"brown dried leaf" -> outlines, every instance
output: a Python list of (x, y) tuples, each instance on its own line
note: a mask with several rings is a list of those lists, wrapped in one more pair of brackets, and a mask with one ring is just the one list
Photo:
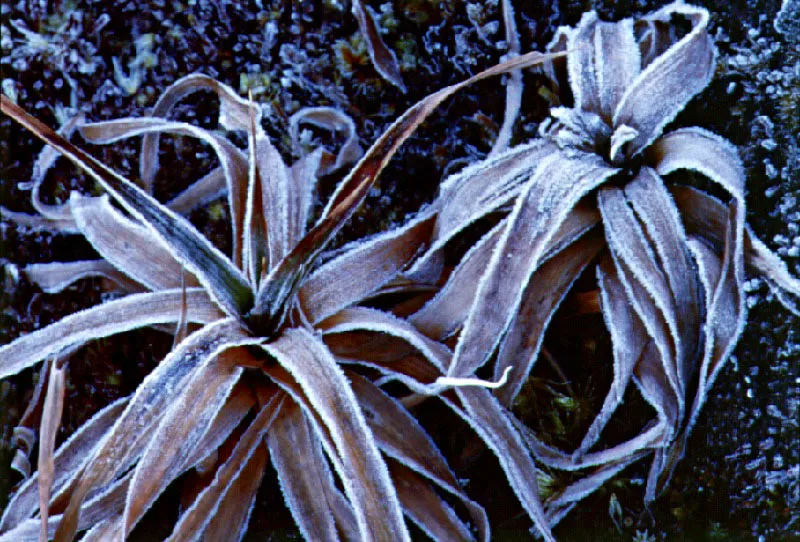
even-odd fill
[(360, 0), (352, 0), (352, 12), (358, 22), (360, 31), (366, 42), (369, 55), (375, 68), (383, 78), (404, 93), (406, 92), (399, 66), (394, 52), (388, 48), (381, 38), (380, 33), (374, 18), (374, 14), (370, 8), (363, 5)]

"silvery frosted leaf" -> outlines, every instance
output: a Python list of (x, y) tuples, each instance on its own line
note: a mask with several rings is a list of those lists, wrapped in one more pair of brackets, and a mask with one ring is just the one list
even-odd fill
[[(693, 188), (684, 186), (672, 186), (671, 191), (681, 211), (681, 216), (688, 233), (698, 236), (713, 246), (716, 254), (720, 256), (723, 252), (727, 215), (726, 206), (715, 198)], [(763, 243), (755, 235), (749, 227), (744, 227), (744, 254), (745, 262), (751, 273), (757, 273), (767, 280), (773, 288), (785, 291), (796, 298), (800, 298), (800, 280), (792, 276), (786, 264)], [(779, 297), (780, 301), (791, 311), (791, 305), (787, 305), (786, 300)]]
[[(469, 512), (481, 535), (481, 539), (488, 540), (490, 536), (490, 530), (487, 518), (483, 508), (469, 498), (459, 486), (458, 482), (448, 466), (445, 459), (430, 437), (413, 417), (395, 400), (370, 381), (354, 373), (348, 374), (354, 392), (359, 400), (378, 444), (382, 451), (402, 465), (401, 471), (407, 468), (412, 471), (410, 475), (403, 478), (414, 479), (417, 473), (427, 478), (446, 491), (459, 498)], [(399, 496), (402, 503), (408, 514), (408, 506), (398, 485)], [(440, 500), (428, 499), (435, 504)], [(430, 494), (435, 497), (435, 493), (429, 489)], [(446, 509), (440, 509), (447, 516)], [(454, 525), (461, 525), (458, 520)]]
[(543, 261), (549, 243), (582, 197), (616, 173), (617, 169), (610, 168), (596, 156), (582, 153), (554, 153), (543, 159), (518, 199), (509, 218), (509, 223), (500, 240), (487, 270), (483, 277), (468, 318), (455, 351), (453, 361), (448, 370), (448, 376), (468, 376), (485, 363), (503, 335), (520, 304), (523, 292), (531, 276)]
[(394, 461), (389, 461), (388, 467), (406, 515), (421, 528), (424, 533), (433, 540), (453, 540), (470, 541), (475, 540), (467, 526), (460, 520), (452, 508), (436, 494), (429, 482), (401, 463)]
[(71, 540), (77, 528), (80, 506), (92, 489), (108, 483), (121, 471), (127, 468), (146, 448), (150, 441), (152, 428), (163, 418), (172, 399), (172, 391), (181, 388), (203, 363), (246, 338), (238, 323), (230, 318), (206, 326), (192, 334), (175, 348), (139, 386), (122, 414), (103, 441), (101, 446), (97, 447), (77, 483), (57, 532), (56, 540)]
[(363, 150), (359, 144), (355, 124), (351, 118), (340, 110), (330, 107), (310, 107), (301, 109), (289, 118), (289, 134), (292, 142), (293, 152), (297, 155), (301, 154), (299, 150), (300, 145), (299, 140), (300, 124), (307, 123), (334, 132), (344, 132), (347, 139), (331, 164), (325, 166), (321, 169), (315, 170), (314, 175), (326, 175), (343, 167), (348, 164), (356, 162), (363, 154)]
[(88, 277), (102, 277), (112, 281), (125, 290), (132, 293), (139, 292), (143, 289), (141, 285), (127, 276), (105, 260), (85, 260), (73, 262), (58, 262), (43, 264), (31, 264), (24, 267), (23, 272), (30, 281), (36, 284), (46, 293), (59, 293), (77, 281)]
[(336, 491), (335, 485), (319, 443), (314, 434), (310, 431), (305, 418), (299, 406), (287, 402), (275, 420), (267, 438), (272, 463), (278, 475), (284, 500), (304, 538), (308, 540), (333, 541), (338, 540), (335, 522), (328, 499), (331, 490)]
[(576, 459), (586, 454), (597, 441), (604, 427), (616, 409), (621, 403), (637, 362), (641, 356), (648, 339), (647, 333), (638, 317), (631, 306), (612, 260), (607, 256), (600, 263), (597, 272), (601, 295), (601, 306), (605, 324), (611, 336), (613, 351), (613, 381), (599, 413), (595, 416), (576, 453)]
[(738, 152), (732, 144), (719, 136), (701, 128), (693, 127), (676, 130), (658, 139), (646, 151), (645, 160), (662, 177), (681, 169), (693, 170), (707, 177), (719, 185), (744, 204), (745, 173)]
[(291, 180), (291, 173), (284, 163), (279, 153), (266, 137), (256, 135), (254, 163), (258, 178), (260, 201), (253, 201), (254, 205), (260, 207), (264, 219), (268, 244), (267, 256), (268, 269), (276, 265), (288, 252), (291, 248), (290, 239), (300, 237), (299, 232), (290, 232), (289, 228), (293, 222), (290, 218), (292, 211), (292, 205), (293, 199), (289, 191), (292, 187)]
[(375, 21), (375, 16), (371, 9), (363, 5), (360, 0), (352, 0), (352, 12), (358, 22), (361, 33), (366, 42), (369, 55), (375, 68), (384, 79), (405, 93), (406, 89), (402, 77), (395, 53), (387, 47), (380, 35), (380, 32)]
[(509, 419), (511, 416), (487, 390), (476, 388), (455, 388), (456, 393), (463, 406), (459, 408), (449, 402), (450, 407), (465, 420), (495, 454), (511, 487), (539, 533), (548, 541), (554, 541), (543, 507), (536, 482), (537, 469), (533, 460), (516, 430)]
[[(135, 294), (72, 314), (44, 328), (25, 335), (6, 345), (0, 346), (0, 379), (17, 373), (45, 358), (67, 347), (78, 345), (100, 338), (151, 325), (177, 322), (180, 316), (181, 290), (167, 290), (162, 292)], [(211, 323), (221, 318), (222, 314), (203, 289), (187, 290), (188, 321), (199, 323)]]
[(508, 220), (504, 220), (481, 238), (464, 256), (439, 292), (423, 307), (408, 318), (411, 323), (427, 336), (437, 340), (443, 340), (453, 335), (460, 329), (467, 317), (480, 283), (480, 277), (487, 267)]
[(262, 446), (258, 446), (250, 458), (244, 461), (244, 465), (233, 481), (228, 486), (224, 496), (211, 517), (202, 534), (204, 540), (228, 540), (235, 542), (242, 540), (247, 531), (247, 527), (255, 505), (258, 490), (266, 470), (268, 459), (268, 454)]
[(21, 227), (34, 232), (43, 231), (55, 233), (75, 233), (77, 229), (72, 218), (60, 220), (54, 220), (48, 219), (37, 214), (33, 215), (13, 211), (3, 206), (0, 206), (0, 216), (5, 220), (11, 221)]
[[(490, 158), (504, 151), (508, 148), (513, 131), (514, 125), (518, 117), (522, 99), (523, 87), (522, 74), (520, 70), (515, 70), (509, 74), (506, 83), (506, 103), (503, 123), (499, 131), (488, 157)], [(506, 38), (507, 50), (507, 57), (517, 56), (520, 52), (520, 44), (519, 35), (515, 21), (515, 16), (511, 0), (502, 0), (501, 4), (503, 17), (503, 24)]]
[[(102, 409), (83, 425), (57, 450), (53, 459), (55, 476), (52, 482), (52, 491), (57, 498), (63, 487), (70, 485), (76, 476), (80, 474), (93, 449), (108, 430), (125, 407), (128, 398), (122, 398)], [(28, 479), (19, 487), (10, 500), (0, 521), (0, 533), (5, 533), (32, 516), (38, 509), (38, 473), (34, 473), (32, 477)]]
[[(229, 141), (220, 136), (187, 123), (169, 121), (162, 119), (143, 117), (145, 118), (126, 118), (83, 125), (81, 130), (83, 137), (92, 143), (107, 144), (130, 138), (164, 133), (178, 135), (183, 135), (199, 139), (211, 146), (220, 162), (224, 176), (228, 203), (231, 215), (231, 224), (233, 240), (233, 261), (238, 262), (241, 256), (242, 246), (241, 238), (243, 230), (247, 184), (248, 160), (240, 150)], [(167, 215), (180, 216), (166, 209)], [(147, 215), (147, 220), (152, 220), (153, 216)], [(208, 182), (202, 179), (197, 182)]]
[(512, 368), (508, 383), (496, 390), (495, 394), (503, 405), (510, 406), (530, 373), (538, 357), (546, 329), (553, 315), (560, 305), (562, 300), (584, 269), (602, 248), (602, 233), (598, 230), (587, 234), (562, 250), (536, 270), (532, 276), (522, 296), (521, 302), (500, 345), (494, 371), (495, 379), (499, 379), (507, 368)]
[(63, 153), (113, 195), (124, 207), (156, 233), (172, 250), (176, 258), (197, 277), (223, 309), (230, 315), (241, 315), (249, 308), (253, 298), (249, 285), (238, 269), (185, 219), (166, 208), (137, 186), (71, 144), (48, 127), (2, 96), (0, 106), (4, 112), (41, 139)]
[(418, 259), (409, 272), (409, 276), (421, 281), (434, 282), (438, 279), (440, 262), (445, 245), (467, 226), (504, 205), (516, 197), (537, 166), (540, 160), (555, 151), (555, 146), (545, 141), (536, 141), (512, 148), (488, 160), (479, 162), (448, 178), (441, 184), (439, 196), (435, 205), (440, 205), (432, 246), (426, 254)]
[[(199, 91), (210, 91), (215, 93), (220, 101), (220, 108), (219, 125), (228, 130), (246, 130), (249, 125), (252, 103), (238, 96), (235, 91), (226, 85), (210, 77), (200, 74), (192, 74), (178, 80), (164, 91), (152, 109), (151, 116), (166, 118), (177, 103), (184, 98)], [(152, 192), (152, 186), (155, 175), (159, 168), (158, 159), (159, 132), (145, 134), (142, 143), (142, 148), (140, 162), (140, 175), (148, 191)], [(256, 106), (256, 118), (261, 119), (261, 110)]]
[(109, 540), (113, 540), (114, 535), (120, 530), (121, 517), (117, 516), (111, 519), (105, 520), (95, 525), (81, 538), (81, 542), (103, 542)]
[(624, 285), (631, 302), (657, 348), (667, 379), (674, 393), (682, 405), (685, 388), (678, 376), (677, 360), (682, 359), (681, 339), (677, 330), (677, 309), (669, 291), (667, 281), (640, 223), (628, 206), (622, 188), (606, 187), (600, 190), (598, 198), (607, 240), (616, 264), (619, 277)]
[(195, 501), (181, 516), (167, 541), (172, 542), (197, 539), (211, 522), (217, 509), (232, 487), (236, 487), (236, 480), (245, 473), (253, 474), (248, 467), (252, 467), (251, 460), (262, 463), (267, 461), (267, 452), (264, 439), (283, 403), (284, 397), (282, 393), (276, 393), (263, 405), (255, 418), (238, 440), (228, 460), (217, 469), (213, 481), (203, 490)]
[(694, 399), (691, 403), (686, 423), (681, 434), (668, 452), (668, 456), (665, 460), (665, 473), (659, 481), (658, 491), (667, 483), (677, 462), (682, 458), (687, 440), (693, 428), (710, 389), (721, 369), (732, 353), (746, 323), (746, 308), (741, 267), (736, 265), (736, 242), (735, 235), (738, 223), (742, 221), (741, 210), (736, 203), (732, 203), (729, 208), (724, 249), (721, 260), (703, 243), (695, 239), (691, 246), (700, 271), (700, 275), (706, 299), (705, 343), (703, 356), (699, 371), (697, 389)]
[(292, 216), (293, 223), (289, 229), (290, 233), (294, 231), (296, 236), (291, 239), (291, 246), (297, 244), (306, 232), (312, 209), (317, 177), (320, 173), (325, 152), (321, 147), (302, 157), (291, 166), (291, 179), (293, 187), (290, 192), (294, 200)]
[(639, 135), (631, 141), (625, 154), (629, 157), (634, 156), (644, 149), (658, 137), (663, 129), (684, 107), (688, 101), (706, 87), (713, 76), (716, 51), (707, 30), (709, 16), (707, 10), (676, 1), (647, 17), (653, 20), (669, 21), (675, 15), (687, 17), (692, 26), (691, 31), (649, 64), (625, 91), (613, 116), (614, 129), (624, 124), (638, 130)]
[[(242, 349), (236, 348), (221, 353), (217, 356), (198, 362), (197, 367), (177, 391), (177, 395), (150, 436), (150, 441), (137, 465), (129, 490), (123, 520), (123, 533), (126, 537), (140, 518), (168, 485), (186, 469), (184, 458), (194, 452), (210, 427), (213, 420), (223, 407), (243, 371), (236, 363)], [(234, 343), (240, 346), (246, 343), (240, 339)], [(249, 339), (249, 343), (256, 344), (258, 339)]]
[(328, 243), (355, 211), (364, 199), (380, 173), (398, 149), (427, 117), (447, 98), (463, 88), (483, 79), (540, 63), (556, 55), (543, 55), (534, 52), (523, 55), (485, 70), (462, 82), (445, 88), (424, 98), (411, 107), (382, 134), (338, 186), (320, 220), (292, 250), (271, 272), (267, 280), (263, 282), (256, 295), (255, 303), (249, 317), (258, 326), (267, 327), (270, 322), (279, 320), (288, 300), (294, 295), (304, 275)]
[(405, 383), (417, 391), (426, 392), (427, 386), (444, 373), (451, 356), (450, 350), (439, 342), (431, 340), (407, 322), (401, 319), (374, 309), (356, 307), (344, 310), (323, 322), (318, 326), (327, 345), (338, 356), (361, 362), (369, 362), (395, 373), (411, 377)]
[[(70, 200), (70, 206), (80, 232), (92, 245), (102, 258), (136, 281), (153, 291), (165, 289), (173, 289), (182, 287), (183, 268), (157, 236), (150, 231), (125, 217), (111, 206), (107, 196), (92, 198), (82, 196), (76, 192), (72, 192)], [(186, 279), (187, 286), (191, 288), (198, 286), (198, 281), (190, 274)]]
[(665, 187), (661, 178), (650, 167), (643, 167), (637, 176), (624, 189), (627, 200), (639, 218), (659, 260), (676, 307), (677, 336), (681, 341), (676, 341), (677, 355), (677, 376), (685, 390), (694, 366), (695, 359), (699, 357), (701, 304), (698, 298), (699, 284), (696, 270), (690, 256), (685, 232), (681, 223), (677, 207)]
[[(77, 526), (77, 530), (87, 530), (102, 522), (116, 518), (121, 512), (124, 505), (124, 499), (130, 477), (130, 473), (115, 481), (85, 503), (81, 508), (81, 517)], [(29, 541), (33, 542), (40, 541), (41, 519), (37, 518), (25, 520), (10, 531), (0, 534), (0, 542), (24, 542)], [(57, 528), (63, 517), (62, 513), (49, 516), (46, 526), (48, 539), (57, 539), (56, 534)]]
[(334, 462), (339, 472), (347, 496), (353, 506), (362, 537), (385, 539), (409, 539), (396, 495), (384, 463), (380, 456), (373, 437), (367, 426), (357, 401), (336, 361), (322, 342), (318, 338), (302, 328), (288, 329), (274, 342), (262, 346), (298, 383), (310, 404), (328, 431), (340, 463)]
[(339, 256), (327, 262), (315, 271), (303, 284), (298, 293), (298, 298), (309, 321), (315, 323), (320, 321), (342, 309), (367, 297), (396, 276), (399, 271), (405, 267), (425, 244), (430, 236), (435, 216), (424, 213), (403, 226), (358, 242), (351, 245)]

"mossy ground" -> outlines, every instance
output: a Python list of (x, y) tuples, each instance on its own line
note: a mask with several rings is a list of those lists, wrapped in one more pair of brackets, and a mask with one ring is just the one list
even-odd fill
[[(169, 1), (56, 3), (47, 14), (36, 10), (37, 1), (10, 2), (2, 4), (2, 89), (46, 122), (56, 125), (74, 104), (92, 120), (142, 115), (167, 85), (192, 71), (209, 74), (268, 105), (264, 126), (288, 160), (287, 118), (302, 106), (335, 105), (354, 117), (364, 146), (415, 100), (495, 63), (503, 53), (498, 3), (418, 0), (367, 3), (378, 11), (387, 44), (397, 52), (409, 92), (402, 95), (371, 68), (348, 1), (288, 2)], [(797, 422), (800, 399), (800, 321), (781, 309), (759, 282), (753, 282), (750, 322), (734, 359), (720, 375), (669, 489), (650, 510), (643, 509), (641, 480), (646, 474), (646, 461), (631, 468), (577, 507), (555, 531), (560, 540), (632, 539), (645, 531), (659, 539), (735, 539), (800, 537), (800, 429)], [(709, 89), (693, 101), (675, 122), (675, 126), (703, 126), (731, 140), (740, 148), (749, 175), (748, 218), (758, 235), (784, 255), (797, 275), (800, 175), (797, 134), (800, 115), (800, 58), (794, 36), (781, 36), (773, 27), (780, 1), (696, 1), (712, 11), (712, 27), (720, 52), (718, 73)], [(489, 149), (502, 118), (504, 94), (500, 81), (488, 81), (461, 93), (442, 107), (399, 152), (339, 241), (352, 239), (396, 223), (433, 198), (448, 165), (480, 159)], [(141, 331), (91, 344), (72, 356), (61, 440), (107, 402), (129, 393), (170, 347), (170, 337), (155, 331)], [(47, 295), (7, 270), (0, 299), (0, 343), (101, 301), (100, 281), (84, 281), (58, 295)], [(642, 13), (664, 5), (656, 0), (515, 1), (523, 50), (542, 49), (558, 25), (577, 23), (582, 12), (593, 8), (610, 20)], [(40, 145), (5, 117), (0, 118), (0, 201), (11, 210), (30, 212), (29, 194), (16, 186), (28, 179)], [(4, 221), (0, 227), (0, 259), (18, 265), (92, 257), (90, 246), (76, 238), (26, 232)], [(511, 491), (488, 483), (498, 471), (491, 454), (479, 454), (459, 476), (473, 479), (468, 488), (499, 522), (496, 537), (509, 540), (527, 536)], [(155, 195), (165, 199), (208, 171), (214, 163), (208, 149), (185, 138), (165, 138)], [(30, 395), (37, 372), (31, 370), (0, 384), (0, 510), (16, 477), (6, 469), (12, 455), (8, 438)], [(273, 478), (268, 473), (251, 520), (251, 539), (294, 537), (294, 528)], [(580, 422), (575, 403), (602, 400), (589, 386), (553, 399), (553, 411), (541, 426), (566, 432)], [(536, 91), (541, 79), (525, 75), (526, 91), (514, 143), (533, 136), (548, 107)], [(218, 205), (192, 213), (192, 221), (224, 250), (229, 244), (226, 209)], [(91, 192), (94, 186), (61, 161), (48, 178), (46, 194), (62, 201), (73, 188)], [(90, 148), (94, 155), (132, 178), (137, 176), (137, 144)], [(177, 108), (178, 118), (213, 127), (217, 106), (200, 96)], [(10, 23), (20, 19), (48, 43), (29, 42)], [(139, 539), (159, 538), (157, 517), (136, 531)], [(334, 189), (338, 176), (320, 181), (321, 201)], [(330, 135), (316, 131), (313, 136), (333, 146)], [(602, 377), (602, 370), (592, 384), (600, 389)], [(114, 58), (123, 69), (115, 74)]]

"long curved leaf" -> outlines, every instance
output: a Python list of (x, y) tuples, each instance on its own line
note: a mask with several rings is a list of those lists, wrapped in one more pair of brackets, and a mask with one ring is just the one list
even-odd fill
[[(51, 325), (23, 336), (0, 348), (0, 379), (10, 376), (67, 347), (82, 344), (92, 340), (155, 324), (176, 323), (179, 319), (183, 292), (179, 290), (167, 290), (159, 292), (135, 294), (72, 314)], [(220, 319), (222, 314), (203, 289), (193, 289), (186, 292), (188, 321), (199, 323), (209, 323)]]
[(336, 361), (322, 342), (316, 337), (302, 328), (286, 330), (275, 342), (263, 345), (264, 350), (275, 358), (296, 380), (310, 403), (328, 430), (340, 461), (341, 474), (346, 494), (354, 507), (362, 537), (371, 540), (408, 540), (409, 536), (402, 518), (402, 513), (385, 465), (381, 457), (356, 399)]
[(0, 109), (35, 135), (61, 152), (105, 188), (129, 211), (157, 234), (172, 250), (178, 260), (197, 277), (228, 315), (238, 317), (244, 314), (252, 306), (253, 294), (247, 281), (237, 268), (184, 218), (165, 207), (140, 188), (73, 145), (4, 96), (0, 96)]

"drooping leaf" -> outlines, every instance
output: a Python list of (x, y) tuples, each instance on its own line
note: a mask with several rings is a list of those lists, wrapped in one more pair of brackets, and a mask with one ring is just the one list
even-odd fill
[(561, 251), (539, 268), (532, 276), (523, 294), (520, 305), (510, 324), (505, 337), (500, 344), (494, 372), (495, 379), (499, 379), (507, 369), (513, 369), (508, 383), (498, 389), (495, 394), (503, 405), (509, 407), (521, 389), (538, 357), (546, 329), (553, 315), (560, 305), (562, 300), (584, 269), (602, 248), (602, 233), (598, 230), (589, 233)]
[(691, 31), (648, 65), (627, 89), (621, 98), (613, 118), (614, 127), (629, 126), (637, 131), (637, 135), (630, 141), (626, 156), (631, 158), (644, 149), (658, 137), (663, 129), (684, 107), (688, 101), (706, 87), (713, 76), (716, 52), (707, 30), (709, 15), (705, 9), (675, 2), (648, 16), (651, 20), (669, 22), (674, 15), (683, 15), (693, 24)]
[[(151, 112), (152, 116), (166, 119), (170, 112), (179, 101), (192, 94), (201, 91), (210, 91), (215, 93), (220, 101), (219, 124), (227, 130), (246, 130), (249, 125), (250, 112), (252, 104), (247, 100), (238, 96), (231, 88), (208, 76), (201, 74), (192, 74), (178, 80), (164, 91), (154, 106)], [(159, 132), (145, 134), (143, 139), (140, 163), (140, 175), (148, 191), (152, 193), (152, 184), (159, 167), (158, 160), (158, 148), (160, 136)], [(259, 120), (261, 116), (260, 109), (256, 109), (256, 116)]]
[(2, 96), (0, 100), (0, 109), (45, 142), (60, 151), (105, 188), (129, 211), (157, 234), (172, 250), (178, 260), (197, 277), (227, 314), (238, 316), (245, 313), (252, 304), (253, 295), (247, 282), (238, 269), (185, 219), (163, 206), (141, 189), (70, 143), (51, 129)]
[(601, 295), (601, 305), (604, 322), (611, 336), (613, 351), (613, 381), (600, 410), (594, 418), (576, 453), (576, 459), (583, 457), (597, 441), (604, 427), (616, 409), (623, 400), (626, 389), (632, 378), (634, 369), (643, 352), (649, 338), (639, 318), (631, 306), (612, 260), (608, 255), (600, 263), (597, 272)]
[[(348, 373), (354, 393), (358, 397), (377, 442), (383, 452), (397, 461), (402, 467), (390, 464), (390, 469), (393, 473), (402, 504), (409, 514), (408, 501), (418, 502), (410, 495), (402, 495), (403, 486), (397, 484), (397, 473), (408, 483), (407, 493), (414, 493), (414, 487), (419, 485), (415, 480), (418, 474), (424, 476), (449, 493), (459, 498), (469, 512), (481, 535), (481, 540), (490, 540), (490, 529), (486, 515), (482, 507), (467, 497), (447, 464), (445, 459), (430, 437), (413, 417), (395, 400), (370, 381), (354, 373)], [(419, 489), (427, 494), (421, 501), (435, 505), (444, 519), (448, 520), (450, 508), (437, 505), (441, 501), (426, 483)], [(448, 521), (455, 526), (457, 532), (461, 523), (455, 518)]]
[(295, 154), (300, 154), (299, 132), (301, 123), (308, 123), (327, 130), (336, 132), (340, 131), (345, 133), (346, 140), (332, 164), (326, 166), (320, 171), (315, 170), (314, 174), (324, 175), (335, 171), (348, 164), (356, 162), (363, 155), (363, 150), (359, 145), (355, 124), (351, 118), (338, 109), (327, 107), (311, 107), (301, 109), (289, 118), (289, 134), (292, 142), (292, 146)]
[(59, 293), (77, 281), (85, 278), (96, 277), (102, 277), (110, 280), (131, 293), (142, 291), (142, 286), (121, 272), (105, 260), (85, 260), (73, 262), (58, 262), (42, 264), (31, 264), (25, 267), (23, 271), (29, 280), (38, 285), (45, 293)]
[(55, 474), (55, 463), (53, 457), (57, 432), (61, 422), (66, 382), (66, 363), (54, 359), (49, 375), (40, 431), (40, 438), (38, 462), (39, 484), (39, 504), (41, 520), (41, 529), (40, 540), (47, 540), (47, 522), (49, 515), (49, 505), (51, 492)]
[[(159, 292), (135, 294), (72, 314), (51, 325), (23, 336), (8, 344), (0, 347), (0, 379), (16, 374), (46, 357), (57, 353), (67, 347), (78, 345), (100, 338), (151, 325), (177, 322), (180, 315), (180, 305), (183, 292), (179, 290), (167, 290)], [(220, 319), (222, 315), (203, 289), (187, 290), (187, 317), (191, 322), (209, 323)]]
[(543, 160), (519, 197), (509, 218), (509, 224), (500, 240), (487, 270), (483, 277), (448, 371), (448, 376), (467, 377), (486, 362), (508, 326), (521, 301), (523, 292), (532, 274), (541, 264), (551, 240), (582, 197), (589, 191), (601, 184), (616, 172), (597, 157), (581, 153), (570, 155), (555, 153)]

